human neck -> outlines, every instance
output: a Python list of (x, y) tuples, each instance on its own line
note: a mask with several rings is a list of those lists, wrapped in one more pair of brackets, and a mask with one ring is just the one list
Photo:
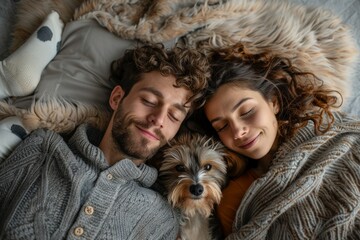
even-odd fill
[(267, 155), (262, 158), (258, 160), (258, 163), (255, 169), (255, 172), (260, 176), (266, 173), (269, 169), (271, 162), (273, 158), (273, 155), (270, 151)]
[(103, 151), (105, 158), (109, 164), (111, 166), (124, 159), (131, 159), (134, 164), (138, 166), (146, 161), (142, 160), (143, 159), (136, 159), (125, 154), (119, 151), (117, 147), (113, 144), (109, 143), (111, 144), (107, 144), (106, 147), (99, 146), (102, 151)]
[(116, 146), (116, 145), (113, 140), (112, 142), (112, 138), (111, 131), (107, 130), (104, 135), (104, 136), (99, 145), (99, 148), (102, 150), (106, 160), (109, 164), (111, 166), (125, 158), (132, 160), (137, 166), (145, 162), (143, 159), (136, 159), (127, 155), (120, 151), (119, 150)]
[(275, 140), (273, 145), (269, 152), (262, 158), (258, 160), (258, 164), (255, 170), (257, 174), (262, 175), (266, 173), (269, 169), (272, 161), (278, 148), (279, 141), (280, 141), (279, 137), (278, 136)]

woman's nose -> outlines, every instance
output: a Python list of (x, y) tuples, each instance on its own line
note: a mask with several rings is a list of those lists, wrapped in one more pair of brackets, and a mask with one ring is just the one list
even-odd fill
[(233, 124), (232, 128), (233, 136), (234, 140), (243, 138), (248, 132), (248, 127), (245, 125), (241, 125), (237, 123), (235, 124)]

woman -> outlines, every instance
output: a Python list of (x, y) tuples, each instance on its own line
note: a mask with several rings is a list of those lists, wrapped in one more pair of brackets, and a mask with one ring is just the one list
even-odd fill
[(321, 81), (312, 74), (299, 72), (288, 60), (271, 57), (264, 54), (250, 56), (244, 53), (242, 45), (219, 51), (214, 56), (214, 74), (208, 94), (208, 98), (204, 108), (204, 113), (220, 139), (229, 149), (248, 159), (250, 167), (243, 175), (232, 178), (223, 192), (223, 198), (217, 210), (218, 216), (227, 239), (360, 239), (360, 122), (333, 110), (341, 104), (341, 97), (337, 92), (326, 90)]

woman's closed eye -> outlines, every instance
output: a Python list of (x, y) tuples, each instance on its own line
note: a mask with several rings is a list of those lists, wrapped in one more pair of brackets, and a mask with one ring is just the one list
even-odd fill
[(254, 111), (254, 108), (251, 108), (251, 109), (245, 112), (240, 114), (240, 117), (247, 117), (251, 115)]
[[(223, 131), (230, 125), (226, 122), (223, 123), (219, 123), (215, 125), (213, 125), (213, 128), (216, 130), (214, 131), (218, 132), (218, 133)], [(238, 115), (240, 115), (240, 118), (244, 118), (245, 119), (251, 117), (255, 112), (255, 108), (251, 108), (251, 109), (244, 111), (246, 112), (242, 112)]]
[(212, 127), (216, 130), (215, 131), (219, 133), (220, 132), (224, 130), (225, 130), (228, 125), (226, 122), (225, 124), (218, 126), (214, 126)]

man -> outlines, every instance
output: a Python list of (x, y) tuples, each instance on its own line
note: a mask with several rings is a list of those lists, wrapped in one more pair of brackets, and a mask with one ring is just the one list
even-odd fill
[(210, 75), (206, 58), (196, 50), (175, 48), (170, 51), (158, 46), (144, 46), (126, 52), (123, 58), (112, 64), (112, 79), (118, 84), (112, 91), (109, 101), (113, 114), (104, 134), (87, 125), (80, 125), (67, 143), (60, 135), (48, 130), (37, 130), (24, 140), (10, 157), (0, 164), (0, 239), (175, 239), (178, 231), (178, 224), (175, 213), (160, 195), (149, 188), (157, 178), (156, 170), (144, 164), (161, 147), (174, 137), (184, 120), (202, 101), (202, 93), (207, 84), (207, 79)]

